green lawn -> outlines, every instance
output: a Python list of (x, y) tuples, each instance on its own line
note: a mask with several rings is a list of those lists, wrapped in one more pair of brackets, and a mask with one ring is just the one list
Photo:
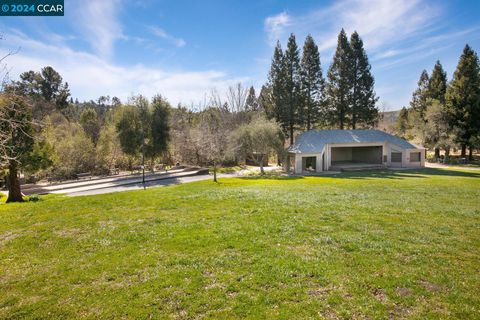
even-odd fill
[(179, 318), (281, 318), (285, 319), (326, 318), (331, 319), (346, 318), (479, 319), (480, 313), (480, 171), (451, 171), (435, 169), (412, 171), (356, 173), (319, 177), (221, 179), (219, 184), (208, 181), (140, 191), (76, 198), (48, 196), (35, 203), (0, 205), (0, 318)]

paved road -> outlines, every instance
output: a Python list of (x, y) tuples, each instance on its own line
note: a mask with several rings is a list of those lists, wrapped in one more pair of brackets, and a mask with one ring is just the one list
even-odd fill
[[(100, 189), (80, 190), (75, 191), (71, 192), (66, 192), (66, 195), (71, 196), (80, 196), (102, 194), (117, 192), (138, 190), (144, 189), (142, 183), (138, 183), (134, 184), (124, 185), (108, 187)], [(212, 179), (212, 175), (195, 175), (197, 176), (177, 177), (171, 178), (153, 181), (147, 182), (146, 184), (146, 188), (172, 185), (176, 184), (192, 182), (204, 180)], [(220, 175), (224, 177), (232, 176), (233, 175)]]
[[(79, 196), (101, 194), (124, 191), (139, 190), (143, 189), (142, 178), (140, 174), (132, 175), (103, 178), (97, 178), (89, 180), (73, 181), (63, 183), (51, 184), (26, 185), (22, 187), (22, 191), (25, 195), (38, 194), (65, 194), (69, 196)], [(168, 172), (150, 174), (146, 175), (146, 188), (172, 185), (176, 184), (192, 182), (203, 180), (213, 179), (212, 175), (203, 173), (205, 169), (191, 170), (172, 170)], [(227, 178), (248, 175), (252, 173), (258, 173), (259, 168), (250, 168), (230, 174), (218, 174), (218, 178)], [(271, 171), (281, 169), (278, 167), (266, 167), (264, 171)]]
[[(57, 192), (65, 194), (69, 196), (78, 196), (102, 194), (116, 192), (136, 190), (140, 190), (144, 188), (142, 183), (132, 183), (134, 184), (122, 185), (111, 185), (113, 186), (106, 185), (101, 188), (96, 188), (92, 189), (87, 186), (80, 188), (65, 190)], [(171, 178), (152, 181), (148, 181), (146, 184), (146, 188), (165, 186), (177, 184), (186, 183), (204, 180), (213, 179), (213, 175), (195, 175), (185, 176), (188, 172), (183, 173), (175, 173)], [(241, 176), (253, 172), (259, 171), (258, 167), (248, 170), (244, 170), (229, 174), (217, 174), (217, 178), (228, 178)], [(266, 167), (265, 171), (277, 170), (281, 168), (273, 166), (274, 167)]]

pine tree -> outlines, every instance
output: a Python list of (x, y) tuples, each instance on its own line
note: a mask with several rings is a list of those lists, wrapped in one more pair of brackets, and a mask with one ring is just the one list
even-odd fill
[(429, 94), (429, 77), (427, 71), (423, 70), (420, 77), (419, 81), (417, 83), (417, 89), (414, 91), (410, 105), (414, 111), (416, 111), (421, 119), (421, 120), (425, 120), (425, 114), (427, 106), (427, 101)]
[(331, 65), (328, 72), (326, 87), (326, 98), (328, 111), (328, 120), (331, 126), (335, 126), (343, 130), (347, 124), (349, 111), (350, 94), (352, 86), (351, 81), (352, 77), (351, 76), (352, 69), (351, 62), (351, 52), (350, 45), (344, 30), (342, 29), (338, 36), (337, 48)]
[(407, 132), (409, 128), (409, 117), (408, 110), (406, 107), (402, 107), (400, 111), (397, 119), (393, 129), (397, 135), (403, 138), (406, 138)]
[(412, 95), (412, 99), (410, 103), (411, 109), (410, 116), (412, 124), (412, 128), (414, 132), (416, 137), (418, 137), (420, 144), (425, 145), (426, 141), (426, 117), (425, 117), (427, 109), (429, 97), (429, 77), (427, 71), (423, 70), (417, 83), (417, 88)]
[(300, 98), (300, 66), (299, 53), (294, 34), (291, 34), (288, 40), (287, 48), (285, 52), (284, 60), (285, 76), (285, 86), (286, 108), (283, 114), (282, 122), (287, 126), (288, 130), (287, 135), (290, 140), (290, 144), (294, 144), (294, 128), (299, 123), (298, 116), (301, 103)]
[(268, 119), (270, 119), (274, 118), (273, 109), (272, 98), (271, 89), (272, 88), (267, 85), (262, 85), (258, 99), (258, 103), (259, 111), (264, 112), (266, 115)]
[(253, 86), (250, 87), (250, 88), (247, 96), (245, 106), (246, 104), (246, 111), (251, 111), (255, 112), (258, 111), (258, 101), (256, 95), (255, 90)]
[[(445, 97), (447, 85), (447, 76), (439, 60), (437, 60), (428, 83), (428, 97), (429, 101), (427, 101), (426, 120), (428, 122), (436, 121), (437, 122), (443, 122), (445, 113), (446, 115)], [(447, 136), (449, 132), (441, 132), (440, 129), (446, 129), (449, 127), (438, 123), (429, 123), (427, 126), (427, 135), (430, 145), (434, 147), (435, 158), (439, 159), (440, 155), (439, 141), (441, 140), (441, 136)], [(433, 127), (436, 130), (432, 130)]]
[(447, 85), (447, 75), (442, 66), (439, 60), (437, 60), (428, 83), (428, 98), (439, 100), (441, 104), (445, 102), (445, 97)]
[(472, 139), (475, 139), (480, 133), (480, 73), (479, 60), (477, 55), (467, 43), (464, 49), (454, 73), (453, 78), (446, 91), (446, 102), (452, 125), (457, 133), (456, 139), (457, 143), (461, 144), (461, 156), (466, 157), (466, 147), (470, 146), (470, 158), (472, 158)]
[(271, 94), (271, 103), (272, 107), (271, 114), (277, 121), (281, 126), (284, 133), (286, 134), (288, 129), (287, 124), (284, 120), (284, 116), (286, 107), (285, 99), (286, 101), (285, 90), (285, 80), (284, 55), (279, 41), (277, 41), (277, 45), (275, 47), (268, 79), (268, 87)]
[(378, 117), (378, 108), (375, 106), (378, 99), (375, 94), (374, 87), (374, 79), (370, 71), (371, 67), (369, 63), (368, 58), (363, 46), (363, 42), (356, 31), (351, 36), (350, 41), (351, 53), (352, 81), (351, 79), (352, 88), (350, 106), (350, 110), (351, 125), (352, 129), (356, 129), (357, 124), (361, 124), (371, 126), (375, 123)]
[(304, 43), (303, 52), (301, 63), (301, 88), (302, 100), (304, 104), (303, 112), (300, 116), (300, 120), (306, 128), (308, 131), (320, 120), (320, 112), (322, 100), (322, 94), (324, 87), (324, 81), (322, 73), (318, 48), (310, 34), (308, 35)]

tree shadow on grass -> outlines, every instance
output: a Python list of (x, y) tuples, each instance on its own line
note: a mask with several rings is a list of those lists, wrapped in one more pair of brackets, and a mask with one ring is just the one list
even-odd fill
[(304, 176), (290, 175), (251, 175), (253, 176), (248, 176), (238, 177), (239, 179), (248, 180), (258, 180), (262, 179), (271, 180), (297, 180), (306, 178)]
[(251, 180), (258, 180), (262, 179), (275, 180), (286, 180), (284, 181), (303, 179), (307, 177), (320, 178), (354, 179), (375, 179), (379, 178), (388, 179), (399, 179), (414, 178), (421, 179), (428, 178), (428, 176), (446, 176), (457, 177), (480, 178), (480, 172), (473, 172), (444, 169), (430, 168), (419, 168), (421, 169), (377, 170), (347, 172), (343, 172), (336, 174), (311, 174), (303, 176), (304, 175), (291, 175), (287, 176), (283, 175), (262, 176), (258, 175), (256, 176), (240, 177), (240, 179)]
[(329, 176), (333, 178), (350, 179), (370, 179), (375, 178), (396, 179), (417, 178), (421, 179), (426, 178), (429, 176), (446, 176), (457, 177), (480, 178), (480, 172), (472, 172), (443, 169), (429, 168), (423, 168), (419, 169), (397, 170), (376, 170), (366, 171), (348, 172), (344, 172), (334, 175)]

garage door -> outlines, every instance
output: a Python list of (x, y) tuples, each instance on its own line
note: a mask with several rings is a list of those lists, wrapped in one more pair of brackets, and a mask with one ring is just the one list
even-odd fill
[(391, 155), (391, 162), (397, 162), (401, 163), (402, 161), (402, 153), (400, 152), (392, 152)]

